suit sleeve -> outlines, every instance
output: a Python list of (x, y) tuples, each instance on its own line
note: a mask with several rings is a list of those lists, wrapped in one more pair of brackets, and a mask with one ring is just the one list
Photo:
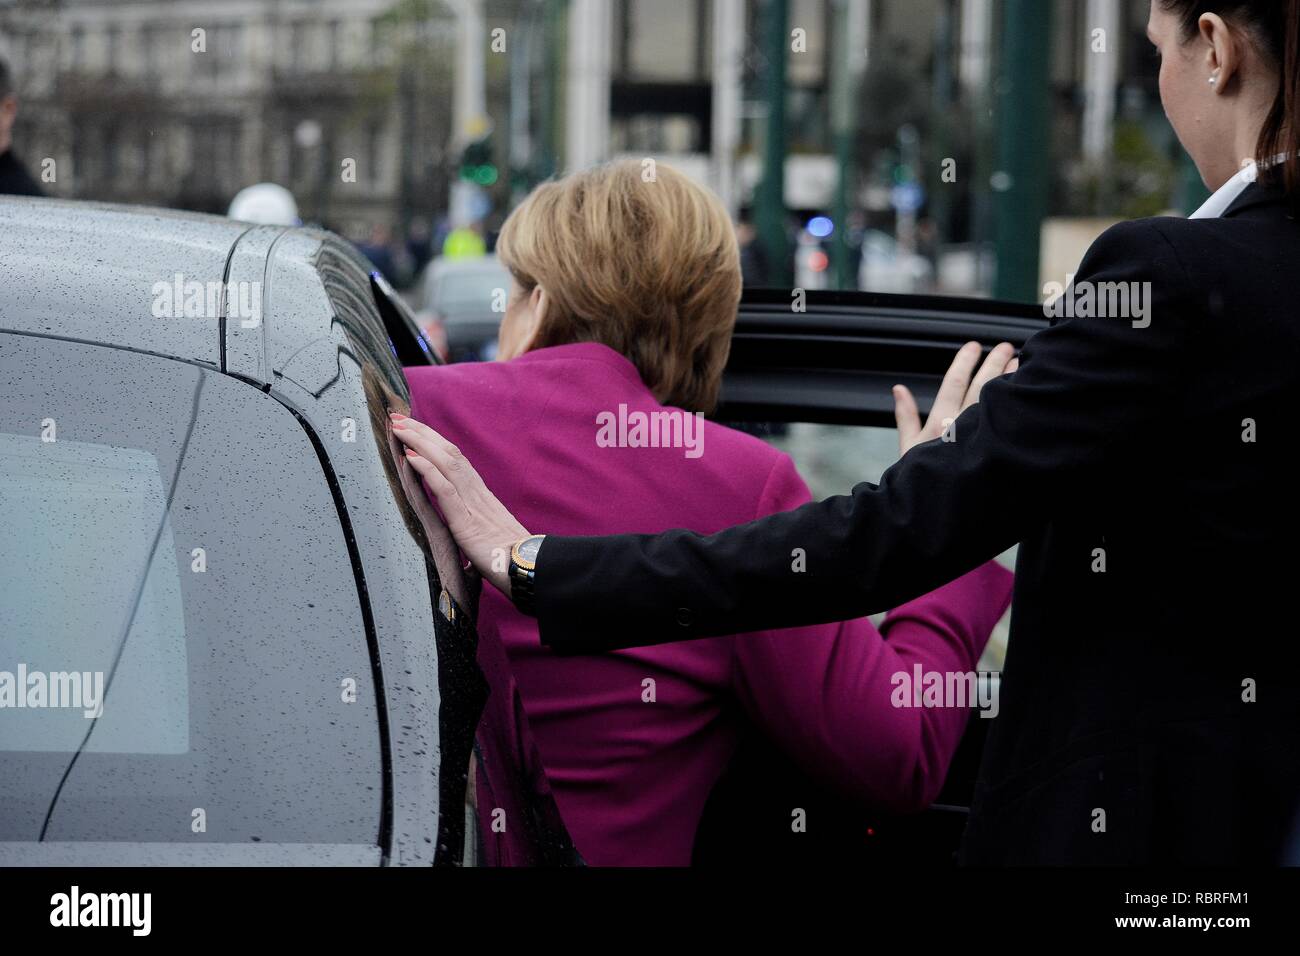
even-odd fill
[(1107, 292), (1123, 287), (1145, 297), (1145, 314), (1061, 319), (1026, 343), (1018, 372), (987, 384), (980, 402), (958, 417), (948, 437), (917, 446), (885, 473), (879, 485), (860, 483), (852, 492), (707, 536), (685, 531), (606, 537), (547, 537), (539, 553), (535, 593), (541, 641), (563, 652), (581, 652), (850, 619), (893, 607), (958, 577), (1011, 546), (1062, 506), (1086, 476), (1116, 467), (1116, 447), (1155, 431), (1176, 408), (1185, 380), (1195, 310), (1188, 305), (1188, 280), (1158, 219), (1113, 226), (1092, 246), (1080, 269), (1074, 289)]
[[(896, 812), (913, 812), (932, 804), (942, 785), (970, 714), (967, 706), (896, 707), (899, 687), (910, 686), (916, 673), (964, 673), (973, 671), (992, 630), (1010, 602), (1012, 574), (989, 561), (967, 575), (893, 611), (879, 632), (868, 618), (794, 629), (760, 632), (734, 642), (732, 688), (752, 722), (815, 778), (855, 801)], [(783, 456), (771, 476), (758, 514), (764, 515), (808, 502), (810, 494), (789, 459)]]

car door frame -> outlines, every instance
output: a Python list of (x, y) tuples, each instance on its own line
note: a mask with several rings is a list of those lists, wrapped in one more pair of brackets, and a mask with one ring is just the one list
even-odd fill
[(927, 412), (953, 355), (965, 342), (978, 341), (987, 349), (1003, 341), (1020, 348), (1031, 335), (1049, 324), (1040, 306), (969, 298), (841, 292), (813, 292), (747, 289), (741, 301), (716, 419), (728, 422), (803, 422), (894, 427), (892, 385), (903, 384), (911, 388), (923, 412)]
[[(740, 306), (716, 420), (761, 432), (763, 424), (805, 423), (895, 428), (892, 386), (900, 383), (912, 389), (923, 414), (928, 414), (942, 379), (958, 348), (976, 340), (987, 350), (1004, 341), (1020, 349), (1031, 335), (1049, 325), (1041, 306), (969, 298), (842, 292), (746, 290)], [(696, 845), (696, 863), (815, 864), (829, 860), (877, 866), (947, 864), (953, 862), (969, 809), (989, 722), (972, 715), (938, 799), (921, 814), (901, 816), (865, 811), (805, 779), (789, 791), (774, 783), (771, 775), (799, 776), (794, 764), (765, 742), (746, 744), (711, 798)], [(788, 812), (782, 824), (758, 835), (800, 793), (811, 793), (836, 820), (835, 833), (856, 833), (860, 839), (783, 841), (790, 830)], [(759, 787), (772, 796), (766, 807), (750, 808)]]

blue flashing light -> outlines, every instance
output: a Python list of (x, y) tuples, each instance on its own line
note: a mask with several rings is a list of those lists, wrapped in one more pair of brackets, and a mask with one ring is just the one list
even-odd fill
[(818, 216), (811, 219), (808, 223), (806, 228), (809, 233), (816, 238), (821, 239), (830, 236), (834, 231), (834, 222), (828, 217), (822, 216)]

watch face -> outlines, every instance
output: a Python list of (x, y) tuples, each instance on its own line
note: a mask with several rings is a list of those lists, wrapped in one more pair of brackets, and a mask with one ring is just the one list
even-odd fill
[(531, 536), (520, 543), (516, 548), (519, 562), (525, 568), (530, 570), (534, 569), (538, 553), (543, 540), (543, 536)]

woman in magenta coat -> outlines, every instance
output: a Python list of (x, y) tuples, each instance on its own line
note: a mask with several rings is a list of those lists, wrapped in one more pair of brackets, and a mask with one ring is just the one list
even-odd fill
[[(648, 180), (638, 162), (596, 168), (538, 188), (505, 223), (497, 252), (514, 277), (495, 363), (408, 369), (413, 418), (394, 422), (399, 437), (430, 425), (460, 448), (507, 508), (527, 526), (573, 536), (688, 528), (706, 533), (800, 506), (811, 496), (789, 457), (751, 436), (702, 419), (716, 402), (741, 292), (740, 264), (733, 227), (717, 198), (661, 163)], [(565, 821), (583, 858), (595, 865), (687, 865), (701, 814), (748, 721), (822, 783), (873, 808), (919, 811), (937, 795), (970, 713), (966, 706), (900, 706), (900, 688), (917, 674), (968, 675), (1010, 599), (1011, 574), (991, 562), (938, 590), (893, 610), (878, 631), (869, 620), (661, 645), (582, 658), (557, 656), (538, 642), (536, 624), (493, 589), (483, 592), (479, 628), (497, 628), (510, 658), (540, 754)], [(1013, 359), (1009, 347), (999, 347), (971, 382), (980, 349), (968, 346), (957, 359), (931, 421), (922, 428), (910, 395), (899, 393), (903, 446), (929, 439)]]

